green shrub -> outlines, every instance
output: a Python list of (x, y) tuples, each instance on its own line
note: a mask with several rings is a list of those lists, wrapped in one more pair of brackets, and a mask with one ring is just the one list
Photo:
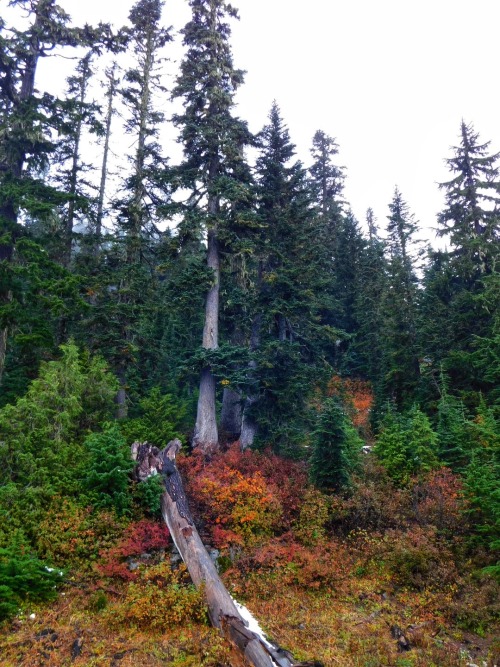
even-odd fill
[(22, 604), (27, 601), (36, 602), (53, 600), (57, 595), (56, 587), (62, 582), (63, 572), (48, 567), (40, 560), (24, 548), (21, 542), (15, 541), (9, 548), (0, 548), (0, 623), (16, 614)]
[(179, 431), (187, 410), (186, 403), (170, 394), (162, 395), (159, 388), (155, 386), (146, 397), (141, 400), (139, 405), (142, 413), (139, 417), (132, 419), (122, 424), (122, 431), (126, 439), (130, 444), (134, 441), (147, 441), (161, 448), (165, 447), (169, 441), (175, 438), (184, 439)]
[(399, 485), (406, 485), (412, 476), (427, 472), (440, 466), (437, 454), (437, 437), (427, 417), (415, 406), (409, 413), (402, 415), (389, 410), (383, 421), (381, 430), (374, 448), (374, 452), (386, 469), (391, 478)]
[(62, 492), (67, 495), (77, 492), (82, 460), (81, 437), (90, 428), (96, 428), (103, 417), (111, 414), (114, 396), (116, 392), (116, 380), (106, 369), (104, 362), (100, 359), (80, 358), (77, 347), (72, 344), (61, 346), (62, 358), (42, 365), (38, 379), (32, 382), (26, 394), (15, 403), (0, 410), (0, 468), (6, 472), (4, 484), (13, 481), (24, 488), (42, 488), (49, 494)]
[(129, 512), (131, 504), (131, 495), (129, 487), (130, 473), (134, 466), (129, 449), (117, 423), (105, 423), (103, 433), (93, 433), (86, 438), (84, 446), (88, 454), (88, 459), (85, 476), (83, 480), (83, 488), (95, 508), (102, 509), (113, 509), (120, 515)]
[(158, 475), (153, 475), (137, 485), (137, 498), (141, 507), (149, 514), (158, 518), (161, 516), (161, 495), (165, 492), (165, 488), (162, 476)]

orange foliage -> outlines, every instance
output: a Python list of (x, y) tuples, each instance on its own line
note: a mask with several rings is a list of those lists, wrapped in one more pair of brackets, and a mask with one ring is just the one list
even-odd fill
[(241, 452), (236, 442), (230, 449), (217, 455), (208, 464), (198, 451), (189, 457), (180, 458), (178, 463), (183, 475), (192, 510), (199, 523), (205, 526), (210, 532), (215, 544), (219, 546), (237, 545), (246, 546), (258, 543), (263, 537), (289, 529), (299, 517), (304, 491), (307, 487), (307, 472), (305, 464), (284, 460), (270, 452), (260, 453), (251, 451)]
[(337, 396), (341, 397), (350, 413), (351, 418), (355, 426), (364, 432), (369, 433), (369, 423), (370, 411), (373, 405), (374, 399), (373, 391), (371, 385), (368, 381), (356, 378), (342, 378), (334, 375), (328, 383), (327, 392), (328, 397)]
[(217, 461), (212, 462), (199, 471), (195, 479), (191, 478), (189, 484), (190, 493), (202, 515), (205, 522), (211, 527), (213, 540), (217, 546), (227, 546), (232, 543), (241, 546), (255, 544), (261, 537), (270, 535), (281, 515), (281, 507), (279, 502), (270, 491), (261, 472), (255, 471), (245, 474), (231, 466), (220, 456)]

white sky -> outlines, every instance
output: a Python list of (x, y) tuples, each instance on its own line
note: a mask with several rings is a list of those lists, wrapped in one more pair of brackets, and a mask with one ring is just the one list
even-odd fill
[[(385, 227), (387, 209), (396, 183), (423, 227), (435, 227), (435, 216), (443, 202), (436, 183), (449, 177), (443, 159), (451, 155), (449, 147), (457, 142), (461, 118), (473, 123), (483, 141), (492, 140), (491, 151), (500, 150), (500, 119), (499, 50), (500, 2), (492, 0), (321, 0), (232, 0), (240, 15), (240, 22), (233, 22), (233, 49), (235, 65), (247, 71), (246, 81), (238, 96), (238, 114), (248, 121), (253, 132), (262, 128), (273, 100), (277, 100), (301, 159), (308, 165), (312, 137), (317, 128), (336, 138), (340, 147), (339, 163), (347, 166), (346, 197), (360, 221), (364, 221), (366, 208), (372, 206), (380, 224)], [(77, 23), (104, 21), (125, 24), (132, 0), (58, 0)], [(191, 16), (186, 0), (165, 0), (164, 22), (179, 30)], [(179, 46), (169, 48), (171, 58), (180, 59)], [(59, 68), (51, 58), (50, 67), (52, 82)], [(170, 112), (165, 99), (165, 112)]]

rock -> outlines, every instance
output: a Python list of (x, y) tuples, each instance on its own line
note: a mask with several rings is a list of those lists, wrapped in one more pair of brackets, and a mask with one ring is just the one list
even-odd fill
[(411, 646), (410, 643), (399, 626), (395, 625), (390, 627), (391, 636), (397, 640), (398, 651), (403, 652), (411, 650)]
[[(50, 635), (55, 634), (55, 631), (51, 628), (47, 628), (35, 634), (35, 639), (39, 640)], [(57, 639), (57, 634), (56, 637)]]
[(174, 567), (178, 566), (182, 561), (182, 557), (177, 553), (172, 553), (170, 558), (171, 566)]
[(128, 563), (128, 570), (132, 572), (138, 569), (139, 565), (140, 564), (136, 561), (133, 561), (133, 560)]
[(402, 636), (398, 638), (398, 651), (403, 652), (411, 650), (411, 646), (407, 638), (403, 635)]
[(83, 638), (78, 638), (73, 642), (71, 652), (71, 657), (72, 661), (79, 657), (82, 651), (83, 642)]

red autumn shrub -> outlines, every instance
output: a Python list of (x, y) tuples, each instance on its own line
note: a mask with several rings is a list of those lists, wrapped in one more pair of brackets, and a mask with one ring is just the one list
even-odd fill
[[(243, 502), (242, 493), (245, 487), (249, 494), (268, 498), (268, 503), (272, 505), (275, 517), (272, 528), (281, 532), (288, 530), (299, 516), (304, 494), (308, 486), (307, 469), (305, 464), (282, 459), (269, 451), (262, 453), (248, 450), (241, 453), (237, 442), (230, 449), (217, 455), (207, 464), (200, 452), (195, 452), (192, 456), (180, 458), (178, 464), (183, 477), (191, 508), (196, 519), (208, 526), (213, 526), (218, 516), (211, 512), (208, 491), (215, 489), (207, 480), (218, 486), (231, 485), (236, 496), (232, 500), (237, 504)], [(226, 530), (241, 534), (233, 525), (235, 517), (229, 519), (231, 503), (222, 502), (221, 492), (217, 494), (220, 507), (224, 512), (219, 518), (218, 524)], [(243, 481), (248, 479), (248, 484)], [(253, 501), (249, 500), (251, 506)]]
[(130, 571), (126, 560), (150, 552), (166, 548), (169, 540), (169, 532), (166, 526), (147, 519), (143, 519), (135, 523), (130, 524), (125, 530), (122, 537), (115, 546), (100, 551), (101, 561), (97, 566), (98, 571), (103, 575), (109, 577), (118, 577), (127, 581), (134, 580), (137, 576), (136, 571)]
[(442, 468), (428, 473), (423, 481), (416, 483), (412, 490), (413, 501), (415, 510), (415, 518), (422, 525), (433, 525), (440, 531), (455, 535), (464, 533), (467, 529), (467, 524), (464, 518), (467, 507), (467, 502), (463, 494), (463, 484), (460, 477), (447, 468)]
[[(281, 508), (279, 502), (269, 490), (262, 474), (258, 471), (244, 475), (238, 470), (229, 466), (220, 457), (215, 465), (209, 464), (195, 478), (189, 480), (190, 493), (203, 517), (207, 528), (211, 530), (214, 543), (220, 547), (236, 544), (249, 546), (257, 543), (259, 539), (271, 535), (281, 516)], [(213, 531), (218, 526), (219, 530)]]
[(395, 582), (405, 587), (422, 590), (428, 587), (439, 588), (450, 584), (457, 580), (458, 573), (453, 555), (445, 541), (439, 538), (434, 527), (423, 527), (415, 525), (409, 530), (405, 532), (394, 530), (387, 531), (381, 544), (381, 558), (387, 565)]
[(371, 436), (370, 419), (370, 411), (374, 402), (374, 396), (372, 386), (368, 381), (357, 378), (342, 378), (338, 376), (333, 376), (328, 384), (327, 391), (327, 396), (339, 396), (342, 400), (351, 418), (353, 423), (368, 440)]
[(339, 589), (348, 578), (354, 563), (354, 554), (341, 542), (337, 540), (331, 540), (318, 545), (313, 548), (305, 546), (294, 541), (290, 533), (278, 538), (273, 539), (247, 557), (239, 560), (236, 565), (237, 573), (241, 576), (245, 577), (249, 575), (254, 578), (270, 579), (282, 585), (297, 585), (306, 589), (312, 588), (319, 589), (324, 587)]

